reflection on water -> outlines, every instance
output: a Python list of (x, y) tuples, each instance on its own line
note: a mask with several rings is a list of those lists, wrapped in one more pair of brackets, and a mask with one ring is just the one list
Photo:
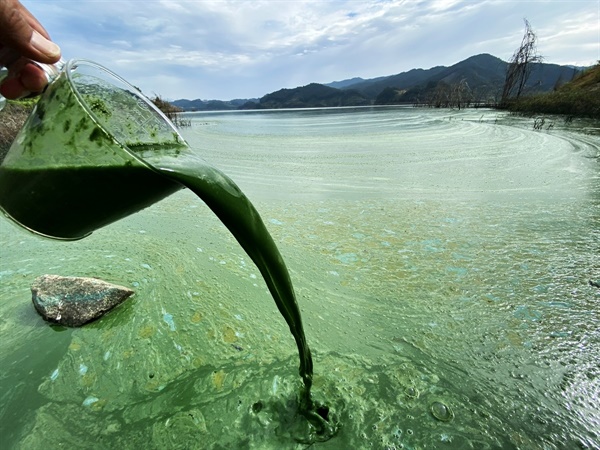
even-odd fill
[[(479, 111), (457, 112), (390, 108), (191, 115), (194, 126), (184, 132), (189, 143), (236, 181), (256, 205), (284, 255), (296, 287), (310, 345), (315, 351), (315, 397), (330, 406), (330, 418), (342, 424), (338, 437), (310, 448), (597, 448), (600, 444), (600, 291), (588, 282), (600, 279), (600, 146), (597, 137), (568, 130), (533, 131), (526, 121)], [(63, 446), (111, 448), (306, 448), (310, 435), (296, 415), (298, 385), (295, 346), (255, 267), (210, 211), (189, 192), (180, 192), (147, 210), (104, 229), (77, 243), (51, 242), (31, 236), (3, 221), (0, 226), (0, 433), (10, 447), (31, 449)], [(42, 273), (98, 277), (135, 288), (137, 295), (102, 320), (77, 330), (52, 329), (38, 317), (30, 302), (29, 285)]]

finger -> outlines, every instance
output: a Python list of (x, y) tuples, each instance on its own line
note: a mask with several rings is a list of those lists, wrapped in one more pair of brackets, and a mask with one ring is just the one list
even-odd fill
[(26, 91), (33, 93), (41, 93), (44, 89), (47, 84), (48, 84), (48, 80), (43, 70), (37, 66), (33, 64), (27, 64), (21, 71), (19, 75), (20, 80), (23, 87)]
[(47, 33), (35, 19), (20, 3), (15, 0), (0, 0), (0, 41), (4, 48), (9, 48), (16, 51), (21, 55), (32, 60), (44, 63), (53, 63), (59, 60), (60, 56), (60, 48), (54, 43), (47, 39)]
[(61, 55), (61, 51), (58, 45), (47, 39), (41, 34), (37, 30), (33, 29), (30, 42), (28, 46), (22, 46), (22, 52), (23, 56), (27, 57), (34, 61), (51, 64), (59, 61)]
[(8, 99), (17, 99), (26, 96), (30, 94), (25, 88), (21, 82), (20, 78), (7, 78), (0, 86), (0, 94)]
[(44, 37), (50, 41), (50, 35), (46, 30), (33, 15), (28, 9), (21, 5), (21, 12), (24, 17), (32, 28), (40, 33)]
[(23, 97), (30, 94), (37, 94), (43, 91), (48, 82), (46, 75), (42, 69), (25, 59), (21, 59), (9, 67), (9, 77), (4, 80), (0, 89), (0, 93), (5, 97), (11, 99), (15, 99)]
[(3, 47), (0, 43), (0, 66), (9, 67), (20, 59), (20, 53), (15, 50), (7, 47)]
[(22, 6), (15, 0), (0, 0), (0, 41), (4, 46), (11, 47), (15, 47), (21, 42), (29, 42), (33, 29), (25, 19), (22, 13)]

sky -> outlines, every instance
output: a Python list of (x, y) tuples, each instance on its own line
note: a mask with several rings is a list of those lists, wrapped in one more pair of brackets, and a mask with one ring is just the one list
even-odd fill
[(265, 0), (259, 1), (219, 0), (22, 0), (23, 4), (36, 16), (62, 50), (64, 59), (81, 58), (96, 61), (120, 75), (148, 95), (159, 95), (166, 99), (218, 99), (223, 100), (257, 98), (282, 88), (293, 88), (314, 82), (327, 83), (356, 77), (371, 78), (396, 74), (416, 68), (427, 69), (436, 66), (449, 66), (476, 54), (489, 53), (507, 61), (519, 46), (524, 33), (524, 18), (529, 21), (538, 38), (537, 50), (547, 63), (566, 65), (589, 66), (600, 60), (600, 0), (470, 0), (382, 0), (364, 1), (342, 0)]

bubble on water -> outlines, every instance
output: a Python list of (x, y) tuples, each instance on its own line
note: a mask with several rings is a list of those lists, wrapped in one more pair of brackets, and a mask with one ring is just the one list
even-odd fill
[(411, 386), (411, 387), (406, 388), (405, 393), (406, 398), (409, 399), (416, 399), (418, 398), (420, 394), (419, 390), (414, 387)]
[(431, 405), (430, 409), (432, 414), (436, 419), (441, 421), (448, 422), (454, 418), (454, 414), (450, 408), (450, 407), (439, 401), (434, 401)]
[(263, 404), (261, 401), (257, 401), (259, 402), (255, 402), (252, 406), (251, 409), (254, 414), (258, 414), (263, 408)]

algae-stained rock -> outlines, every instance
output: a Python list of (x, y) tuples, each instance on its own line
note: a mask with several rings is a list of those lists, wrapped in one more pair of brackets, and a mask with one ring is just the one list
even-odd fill
[(33, 304), (42, 317), (49, 321), (72, 327), (77, 327), (97, 319), (132, 295), (134, 291), (125, 287), (109, 283), (99, 279), (84, 277), (69, 277), (54, 275), (43, 275), (35, 279), (31, 287)]

